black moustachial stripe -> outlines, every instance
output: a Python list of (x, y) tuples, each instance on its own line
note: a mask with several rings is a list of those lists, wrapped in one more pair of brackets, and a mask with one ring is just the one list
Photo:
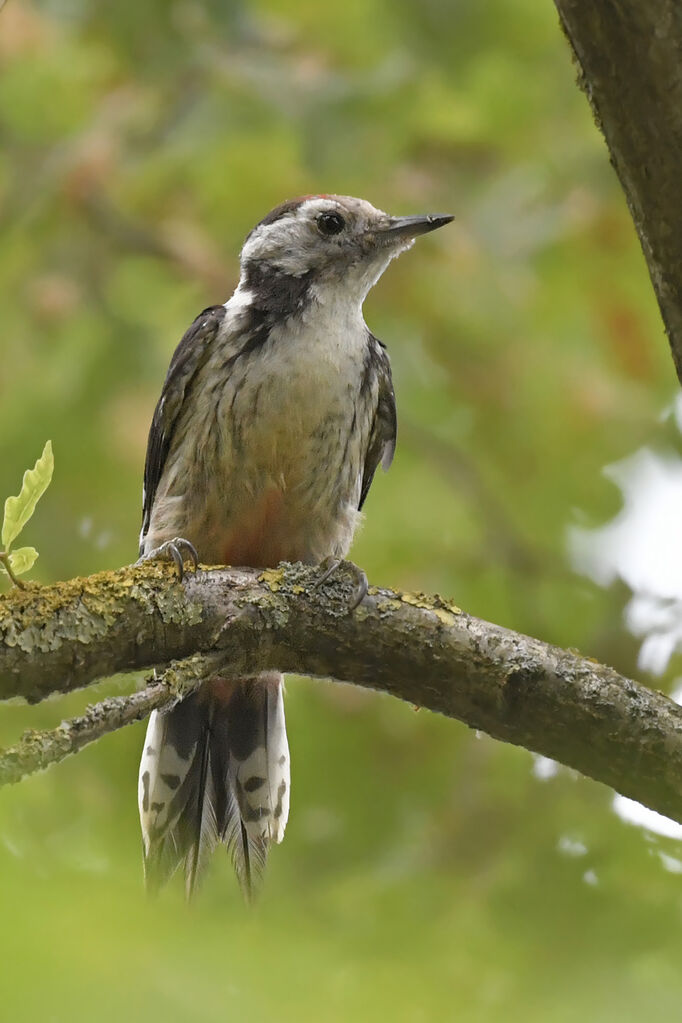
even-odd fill
[(251, 293), (247, 323), (242, 336), (244, 342), (237, 354), (228, 362), (228, 370), (237, 359), (254, 351), (263, 345), (267, 340), (273, 327), (283, 324), (288, 318), (300, 312), (309, 300), (312, 281), (312, 270), (300, 276), (286, 274), (261, 261), (251, 261), (242, 266), (242, 279), (245, 289)]

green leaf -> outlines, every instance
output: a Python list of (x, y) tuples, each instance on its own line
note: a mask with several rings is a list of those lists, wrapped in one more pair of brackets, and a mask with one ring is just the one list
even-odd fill
[(6, 499), (3, 525), (2, 530), (2, 543), (5, 551), (8, 551), (12, 543), (32, 516), (38, 501), (47, 488), (52, 478), (54, 463), (51, 441), (48, 440), (40, 457), (35, 464), (34, 468), (25, 472), (21, 490), (18, 496), (11, 496)]
[(38, 557), (38, 553), (36, 549), (32, 547), (23, 547), (12, 552), (9, 556), (9, 560), (12, 571), (16, 575), (20, 575), (28, 571), (33, 565)]

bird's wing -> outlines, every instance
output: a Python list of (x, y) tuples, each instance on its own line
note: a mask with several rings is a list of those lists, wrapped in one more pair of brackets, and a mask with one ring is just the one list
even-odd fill
[(140, 554), (143, 554), (144, 540), (149, 527), (155, 496), (163, 471), (186, 393), (197, 373), (204, 363), (226, 315), (225, 306), (208, 307), (194, 321), (183, 336), (174, 353), (153, 418), (149, 434), (144, 473), (143, 506), (143, 519), (140, 540)]
[(360, 498), (358, 509), (362, 509), (377, 468), (380, 463), (385, 471), (390, 467), (395, 450), (397, 433), (396, 405), (389, 358), (384, 345), (370, 333), (365, 377), (369, 382), (366, 386), (371, 386), (372, 378), (376, 379), (378, 386), (377, 402), (364, 464)]

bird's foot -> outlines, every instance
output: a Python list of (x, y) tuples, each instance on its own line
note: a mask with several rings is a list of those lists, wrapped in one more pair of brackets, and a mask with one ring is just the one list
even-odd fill
[(197, 570), (199, 560), (197, 552), (193, 544), (185, 538), (176, 537), (163, 543), (158, 547), (144, 555), (138, 560), (138, 564), (148, 560), (172, 560), (176, 567), (179, 580), (182, 581), (184, 574), (184, 560), (190, 561), (193, 571)]
[(342, 566), (351, 574), (353, 581), (353, 589), (349, 606), (349, 611), (353, 611), (362, 603), (368, 592), (369, 587), (366, 573), (354, 563), (330, 556), (324, 559), (318, 567), (321, 574), (313, 585), (316, 590), (327, 581)]

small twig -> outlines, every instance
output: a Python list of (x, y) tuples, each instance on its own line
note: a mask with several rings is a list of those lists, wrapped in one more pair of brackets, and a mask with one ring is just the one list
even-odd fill
[(17, 744), (0, 752), (0, 786), (15, 783), (25, 777), (59, 762), (110, 732), (144, 718), (154, 710), (180, 699), (189, 694), (214, 673), (221, 659), (211, 655), (194, 655), (184, 660), (173, 663), (159, 676), (151, 675), (145, 688), (128, 695), (109, 698), (88, 707), (84, 714), (64, 721), (55, 729), (42, 731), (28, 730)]
[[(19, 579), (12, 570), (10, 558), (8, 552), (2, 551), (0, 554), (0, 561), (4, 570), (7, 574), (14, 585), (21, 589), (25, 589), (25, 583)], [(2, 8), (2, 0), (0, 0), (0, 11)]]

